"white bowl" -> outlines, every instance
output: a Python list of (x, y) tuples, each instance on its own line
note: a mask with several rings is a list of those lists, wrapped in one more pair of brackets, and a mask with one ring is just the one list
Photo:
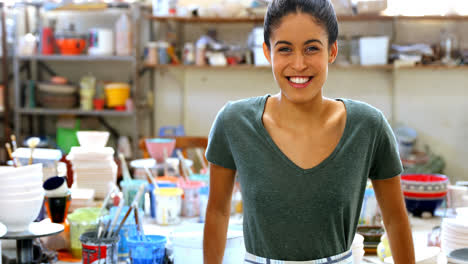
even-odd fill
[(6, 200), (4, 199), (0, 200), (0, 212), (2, 212), (0, 215), (0, 222), (7, 226), (8, 232), (19, 232), (26, 231), (32, 221), (36, 219), (43, 204), (44, 196), (42, 195), (34, 199), (16, 200)]
[(78, 131), (77, 133), (77, 137), (80, 144), (80, 146), (88, 148), (102, 148), (106, 146), (109, 136), (109, 132), (105, 131)]
[[(416, 264), (428, 264), (437, 263), (437, 260), (441, 250), (439, 247), (426, 247), (424, 248), (415, 248), (415, 254)], [(384, 263), (387, 264), (393, 264), (394, 262), (392, 257), (388, 257), (384, 259)]]
[(0, 187), (4, 184), (23, 183), (33, 181), (38, 181), (36, 180), (42, 181), (43, 177), (42, 164), (38, 163), (40, 164), (35, 164), (27, 166), (17, 167), (19, 168), (11, 167), (0, 167)]
[(1, 182), (0, 180), (0, 193), (9, 192), (7, 193), (28, 192), (41, 189), (42, 191), (42, 180), (38, 180), (36, 179), (32, 181), (22, 182), (24, 183), (14, 181), (12, 182)]
[(0, 204), (2, 200), (23, 200), (34, 199), (40, 196), (44, 196), (45, 192), (43, 189), (38, 189), (28, 192), (10, 192), (4, 193), (6, 192), (0, 192)]

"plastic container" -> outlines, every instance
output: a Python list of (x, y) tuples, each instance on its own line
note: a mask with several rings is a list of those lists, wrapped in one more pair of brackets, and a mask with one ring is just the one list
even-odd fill
[(184, 194), (182, 202), (182, 215), (186, 217), (194, 217), (199, 215), (200, 213), (200, 188), (205, 185), (204, 184), (203, 182), (195, 181), (191, 181), (187, 182), (181, 182), (181, 183), (180, 187), (184, 190)]
[(141, 237), (137, 236), (132, 237), (128, 238), (128, 243), (130, 259), (130, 263), (135, 264), (163, 264), (165, 255), (165, 246), (167, 241), (166, 237), (162, 236), (154, 235), (145, 236), (146, 241), (142, 241)]
[[(180, 263), (203, 264), (203, 232), (204, 224), (191, 224), (174, 230), (170, 240), (173, 242), (174, 250), (174, 263), (176, 264)], [(222, 264), (235, 264), (244, 263), (245, 250), (242, 227), (241, 225), (230, 225), (228, 228), (226, 244)]]
[(117, 21), (115, 26), (116, 38), (115, 42), (116, 50), (116, 55), (123, 56), (127, 56), (131, 55), (132, 51), (132, 39), (131, 22), (127, 14), (122, 14)]
[(145, 140), (145, 145), (147, 150), (153, 159), (154, 159), (159, 163), (163, 163), (164, 161), (164, 149), (166, 149), (168, 157), (169, 156), (171, 156), (173, 151), (174, 151), (176, 141), (175, 139), (167, 138), (151, 138)]
[[(134, 180), (126, 181), (124, 180), (119, 183), (122, 188), (125, 204), (126, 206), (130, 206), (134, 199), (142, 183), (143, 184), (148, 185), (147, 181), (141, 180)], [(140, 199), (138, 202), (138, 207), (140, 208), (144, 208), (144, 195), (141, 195)]]
[(390, 38), (387, 36), (378, 36), (374, 37), (361, 37), (359, 40), (359, 47), (360, 61), (361, 65), (386, 65), (388, 62), (388, 58), (389, 42)]
[[(120, 239), (118, 245), (118, 257), (119, 261), (125, 261), (129, 258), (129, 254), (128, 239), (131, 237), (137, 236), (137, 228), (135, 220), (134, 210), (132, 210), (121, 229), (119, 233)], [(121, 211), (117, 223), (120, 224), (129, 208), (128, 206), (124, 206)], [(117, 211), (118, 207), (112, 207), (109, 214), (108, 219), (113, 219)], [(144, 214), (143, 210), (139, 209), (139, 217), (141, 222)]]
[(70, 243), (72, 256), (75, 258), (82, 258), (82, 245), (80, 241), (80, 236), (84, 233), (88, 231), (95, 230), (97, 227), (98, 218), (100, 213), (100, 208), (88, 207), (90, 208), (81, 208), (77, 209), (71, 214), (69, 214), (67, 218), (70, 225)]
[(417, 138), (417, 133), (414, 129), (407, 127), (399, 127), (395, 129), (395, 135), (397, 139), (400, 156), (402, 159), (406, 159), (410, 156), (413, 151), (414, 145)]
[(78, 118), (75, 123), (75, 128), (57, 127), (56, 138), (58, 147), (62, 150), (64, 154), (68, 154), (70, 151), (72, 147), (80, 145), (78, 141), (78, 139), (76, 135), (76, 132), (80, 130), (80, 121)]
[(82, 259), (82, 264), (118, 264), (118, 246), (119, 236), (113, 236), (110, 238), (105, 238), (97, 239), (97, 235), (96, 231), (90, 231), (82, 234), (79, 239), (82, 244), (82, 252), (83, 250)]
[(130, 96), (130, 85), (126, 83), (110, 83), (105, 86), (106, 101), (108, 107), (125, 106), (127, 100)]
[(194, 181), (198, 181), (203, 182), (208, 185), (210, 180), (209, 175), (210, 174), (191, 174), (190, 176), (190, 180)]
[(205, 220), (207, 207), (208, 203), (209, 193), (209, 188), (208, 186), (204, 186), (200, 188), (200, 207), (199, 222), (204, 224)]
[[(62, 151), (55, 149), (35, 148), (33, 152), (33, 164), (42, 163), (44, 168), (55, 168), (55, 163), (59, 161), (62, 157)], [(14, 153), (13, 151), (12, 156), (19, 159), (20, 163), (24, 166), (24, 165), (28, 164), (31, 152), (30, 148), (18, 148)]]
[[(148, 189), (150, 204), (150, 212), (151, 218), (155, 219), (156, 217), (156, 196), (154, 192), (155, 189), (153, 184), (148, 184)], [(177, 184), (168, 182), (158, 182), (157, 184), (159, 188), (176, 188), (177, 186)]]
[(161, 225), (169, 225), (176, 224), (180, 223), (180, 214), (181, 210), (182, 198), (183, 190), (179, 188), (163, 188), (155, 190), (157, 207), (156, 214), (156, 222)]

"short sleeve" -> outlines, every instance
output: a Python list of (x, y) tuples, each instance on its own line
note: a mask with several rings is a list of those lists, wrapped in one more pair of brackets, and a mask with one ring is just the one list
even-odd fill
[(377, 141), (375, 146), (372, 164), (370, 172), (369, 178), (373, 180), (379, 180), (388, 179), (400, 175), (403, 171), (402, 164), (399, 155), (396, 138), (392, 130), (390, 125), (384, 116), (380, 113), (381, 123), (380, 130), (377, 135)]
[(206, 157), (209, 162), (228, 169), (236, 170), (236, 167), (233, 156), (229, 139), (226, 132), (226, 127), (224, 126), (224, 122), (226, 110), (229, 106), (228, 102), (219, 112), (216, 117), (209, 134), (208, 140), (208, 144), (206, 152)]

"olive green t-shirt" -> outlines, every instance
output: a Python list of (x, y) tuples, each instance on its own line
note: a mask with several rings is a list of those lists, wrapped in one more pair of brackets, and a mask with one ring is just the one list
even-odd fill
[(228, 103), (218, 114), (210, 132), (206, 157), (211, 163), (237, 171), (243, 198), (244, 222), (243, 221), (244, 237), (247, 252), (264, 258), (295, 261), (313, 260), (339, 254), (350, 249), (358, 221), (367, 179), (387, 179), (398, 175), (403, 171), (397, 150), (396, 141), (390, 126), (381, 112), (375, 108), (365, 103), (347, 99), (337, 99), (345, 104), (347, 117), (344, 132), (333, 153), (315, 167), (308, 169), (302, 169), (290, 160), (276, 145), (263, 125), (262, 117), (268, 95)]

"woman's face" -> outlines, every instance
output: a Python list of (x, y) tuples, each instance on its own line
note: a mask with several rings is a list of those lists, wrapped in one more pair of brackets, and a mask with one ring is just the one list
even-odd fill
[(337, 48), (336, 41), (330, 48), (328, 45), (328, 35), (323, 26), (316, 23), (314, 18), (308, 14), (300, 13), (294, 13), (283, 17), (280, 26), (273, 30), (270, 36), (270, 50), (264, 43), (263, 47), (265, 55), (272, 66), (274, 77), (280, 88), (283, 96), (295, 103), (303, 103), (308, 102), (321, 93), (322, 88), (327, 78), (328, 68), (328, 63), (332, 63), (335, 59), (337, 54)]

